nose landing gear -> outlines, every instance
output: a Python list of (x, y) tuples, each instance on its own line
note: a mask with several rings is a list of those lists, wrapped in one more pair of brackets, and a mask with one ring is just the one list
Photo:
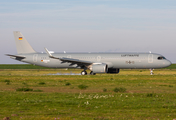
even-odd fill
[(153, 72), (154, 69), (150, 69), (150, 75), (151, 75), (155, 74)]

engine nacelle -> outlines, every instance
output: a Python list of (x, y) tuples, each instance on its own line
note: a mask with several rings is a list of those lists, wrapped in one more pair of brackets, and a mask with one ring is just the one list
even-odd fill
[(90, 68), (91, 71), (93, 71), (93, 73), (107, 73), (108, 69), (108, 66), (105, 64), (93, 64)]
[(117, 75), (120, 71), (120, 69), (110, 68), (109, 68), (107, 73), (117, 73)]

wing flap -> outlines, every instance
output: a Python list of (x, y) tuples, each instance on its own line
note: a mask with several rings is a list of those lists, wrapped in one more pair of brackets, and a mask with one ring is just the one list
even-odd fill
[(69, 62), (73, 64), (89, 64), (87, 65), (94, 64), (92, 62), (88, 61), (81, 60), (77, 59), (67, 58), (58, 58), (62, 61), (65, 62)]

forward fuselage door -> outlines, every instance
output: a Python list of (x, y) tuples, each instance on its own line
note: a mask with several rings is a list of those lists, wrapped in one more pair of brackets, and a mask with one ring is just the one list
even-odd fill
[(148, 57), (148, 63), (153, 63), (153, 54), (149, 54)]

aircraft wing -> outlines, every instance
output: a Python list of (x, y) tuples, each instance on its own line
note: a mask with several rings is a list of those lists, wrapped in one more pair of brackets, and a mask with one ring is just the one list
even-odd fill
[(45, 48), (46, 51), (50, 58), (57, 59), (61, 60), (63, 64), (64, 63), (67, 63), (65, 62), (70, 63), (71, 63), (70, 66), (73, 65), (77, 64), (77, 65), (81, 67), (88, 66), (92, 64), (93, 64), (93, 62), (76, 59), (68, 58), (63, 57), (61, 58), (52, 56), (52, 54)]
[(62, 57), (64, 58), (58, 58), (62, 61), (65, 62), (78, 63), (91, 64), (93, 63), (89, 61), (80, 60), (78, 59), (66, 58)]
[(22, 59), (26, 58), (27, 57), (15, 55), (6, 54), (7, 56), (14, 57)]

